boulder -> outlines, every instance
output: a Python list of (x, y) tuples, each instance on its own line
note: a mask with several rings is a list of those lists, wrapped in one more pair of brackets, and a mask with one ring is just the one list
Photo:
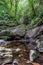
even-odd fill
[(12, 28), (10, 28), (3, 30), (0, 31), (0, 38), (3, 39), (4, 37), (5, 41), (7, 39), (13, 38), (11, 37), (19, 39), (21, 37), (25, 35), (25, 25), (20, 25)]
[(31, 29), (27, 30), (26, 37), (33, 37), (33, 38), (40, 34), (41, 31), (43, 31), (43, 26), (41, 26)]
[(11, 30), (12, 34), (13, 35), (24, 36), (25, 34), (25, 26), (23, 24), (22, 26), (20, 25), (16, 27), (14, 27), (16, 28)]
[(11, 41), (6, 41), (2, 39), (0, 41), (0, 46), (2, 47), (6, 46), (6, 45), (11, 43)]
[(6, 41), (2, 40), (0, 40), (0, 46), (2, 46), (6, 45)]

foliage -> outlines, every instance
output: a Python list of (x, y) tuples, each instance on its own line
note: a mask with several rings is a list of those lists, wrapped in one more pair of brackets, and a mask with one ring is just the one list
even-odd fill
[(41, 15), (43, 18), (43, 15), (40, 14), (43, 14), (43, 0), (0, 0), (0, 20), (5, 20), (6, 22), (4, 23), (9, 22), (9, 20), (13, 22), (14, 22), (14, 25), (16, 21), (16, 26), (18, 24), (22, 24), (24, 21), (25, 17), (28, 17), (28, 20), (25, 22), (29, 22), (31, 25), (36, 24), (37, 24), (37, 21), (38, 23), (41, 18)]

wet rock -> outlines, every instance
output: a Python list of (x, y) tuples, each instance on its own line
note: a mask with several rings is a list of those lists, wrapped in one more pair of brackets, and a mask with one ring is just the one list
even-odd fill
[(10, 33), (10, 31), (6, 29), (7, 30), (1, 30), (0, 35), (9, 35)]
[(27, 30), (26, 38), (27, 37), (33, 37), (33, 38), (40, 34), (41, 31), (43, 31), (43, 26), (41, 26), (31, 29)]
[[(2, 30), (0, 31), (0, 37), (1, 39), (4, 37), (5, 38), (7, 37), (7, 38), (17, 38), (17, 39), (20, 39), (20, 37), (21, 37), (25, 35), (25, 25), (20, 25), (16, 27), (13, 27), (13, 28), (8, 28), (8, 29)], [(7, 36), (5, 37), (5, 36)]]
[[(8, 48), (5, 48), (5, 47), (0, 47), (0, 60), (1, 60), (0, 65), (1, 63), (7, 63), (12, 61), (12, 50)], [(2, 59), (2, 60), (1, 59)]]
[(33, 37), (36, 33), (36, 31), (37, 33), (40, 27), (38, 27), (33, 29), (27, 30), (26, 38), (27, 37)]
[(0, 40), (0, 46), (2, 46), (6, 45), (6, 41), (2, 40)]
[[(13, 29), (11, 31), (14, 35), (18, 35), (18, 36), (24, 36), (25, 33), (25, 28), (24, 29), (21, 26), (17, 26), (15, 29)], [(25, 27), (25, 26), (24, 26)]]
[(19, 48), (18, 48), (14, 51), (19, 52), (22, 50)]
[(6, 46), (6, 45), (11, 43), (11, 41), (6, 41), (1, 39), (0, 41), (0, 45), (1, 47), (4, 46), (2, 47)]
[(14, 65), (18, 65), (18, 59), (14, 59), (13, 64)]
[(43, 40), (40, 40), (40, 39), (36, 41), (37, 45), (37, 49), (39, 52), (43, 52)]
[(27, 43), (27, 48), (31, 50), (32, 48), (34, 51), (35, 47), (35, 46), (30, 43), (28, 45)]
[(37, 58), (36, 51), (34, 50), (30, 50), (30, 60), (31, 62), (35, 60), (36, 56)]

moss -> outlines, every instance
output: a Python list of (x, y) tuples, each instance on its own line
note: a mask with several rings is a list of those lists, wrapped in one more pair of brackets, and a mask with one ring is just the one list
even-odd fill
[(1, 36), (1, 39), (6, 40), (10, 37), (8, 36)]
[(22, 25), (21, 23), (20, 28), (24, 30), (26, 29), (26, 26), (23, 24)]

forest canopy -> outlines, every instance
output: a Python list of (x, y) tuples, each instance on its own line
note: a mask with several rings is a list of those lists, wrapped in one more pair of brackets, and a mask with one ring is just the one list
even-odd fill
[[(27, 23), (31, 25), (32, 25), (36, 24), (40, 22), (43, 23), (42, 19), (43, 21), (43, 0), (0, 0), (0, 23), (2, 24), (6, 24), (10, 23), (11, 22), (13, 26), (14, 25), (23, 24), (25, 23), (26, 25)], [(13, 23), (14, 23), (15, 24), (13, 24)], [(10, 22), (9, 22), (9, 21), (10, 21)]]

